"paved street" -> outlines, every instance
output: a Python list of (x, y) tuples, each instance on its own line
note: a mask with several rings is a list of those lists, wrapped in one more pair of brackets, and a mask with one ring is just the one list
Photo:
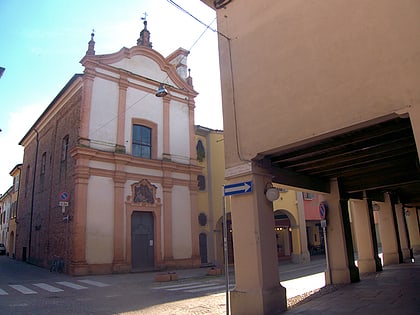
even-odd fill
[[(41, 268), (0, 256), (0, 314), (175, 314), (226, 314), (225, 276), (206, 276), (207, 268), (184, 270), (178, 270), (179, 280), (170, 282), (154, 282), (154, 276), (157, 272), (114, 275), (104, 275), (81, 277), (74, 277), (49, 271)], [(308, 265), (297, 265), (289, 263), (282, 263), (280, 275), (282, 280), (282, 285), (286, 287), (289, 297), (323, 286), (324, 277), (322, 272), (325, 268), (325, 260), (317, 259)], [(234, 287), (234, 274), (231, 270), (229, 274), (230, 289)], [(313, 274), (306, 278), (300, 278), (309, 274)]]

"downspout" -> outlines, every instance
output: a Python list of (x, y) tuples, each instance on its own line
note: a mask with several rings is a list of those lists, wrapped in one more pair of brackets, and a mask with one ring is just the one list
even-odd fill
[(28, 255), (28, 262), (31, 263), (31, 251), (32, 231), (33, 218), (34, 206), (34, 199), (35, 187), (36, 173), (37, 165), (38, 153), (39, 139), (39, 135), (38, 131), (34, 128), (33, 130), (35, 131), (36, 135), (36, 147), (35, 158), (33, 176), (32, 190), (31, 207), (30, 217), (29, 234)]

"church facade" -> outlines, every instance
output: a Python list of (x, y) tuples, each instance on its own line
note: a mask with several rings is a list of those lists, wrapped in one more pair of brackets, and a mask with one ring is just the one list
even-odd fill
[(84, 74), (75, 74), (26, 134), (20, 143), (24, 148), (21, 185), (19, 200), (16, 257), (47, 268), (55, 260), (63, 261), (65, 272), (76, 275), (151, 270), (174, 267), (194, 267), (200, 265), (197, 211), (197, 177), (201, 170), (195, 159), (194, 120), (194, 99), (197, 94), (187, 70), (187, 57), (189, 52), (180, 47), (166, 58), (153, 49), (146, 20), (136, 46), (105, 55), (95, 55), (93, 34), (87, 51), (81, 62), (84, 67)]

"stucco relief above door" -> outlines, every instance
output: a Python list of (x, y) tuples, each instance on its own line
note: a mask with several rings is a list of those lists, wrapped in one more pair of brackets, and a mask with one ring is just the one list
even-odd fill
[(131, 185), (131, 189), (132, 195), (127, 197), (127, 201), (133, 204), (140, 206), (155, 206), (160, 203), (160, 198), (156, 198), (156, 193), (157, 187), (151, 183), (147, 179), (143, 179), (138, 182)]

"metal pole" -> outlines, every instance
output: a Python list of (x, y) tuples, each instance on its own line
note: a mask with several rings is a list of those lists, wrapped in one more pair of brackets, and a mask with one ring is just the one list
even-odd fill
[(223, 196), (222, 200), (223, 206), (222, 204), (223, 210), (223, 233), (224, 253), (225, 274), (225, 281), (226, 301), (226, 314), (229, 315), (229, 279), (228, 260), (227, 239), (227, 227), (226, 208), (225, 204), (224, 185), (223, 188)]
[(324, 241), (325, 250), (326, 258), (326, 268), (329, 275), (329, 284), (332, 284), (332, 278), (330, 266), (329, 262), (328, 245), (327, 237), (326, 226), (326, 222), (325, 222), (323, 227)]
[[(32, 187), (31, 205), (30, 214), (29, 234), (28, 247), (28, 262), (31, 263), (31, 257), (32, 229), (33, 222), (34, 204), (35, 184), (36, 178), (37, 162), (38, 156), (39, 138), (39, 134), (38, 132), (35, 128), (33, 129), (36, 134), (36, 148), (34, 166), (33, 174)], [(27, 176), (29, 175), (28, 173)]]

